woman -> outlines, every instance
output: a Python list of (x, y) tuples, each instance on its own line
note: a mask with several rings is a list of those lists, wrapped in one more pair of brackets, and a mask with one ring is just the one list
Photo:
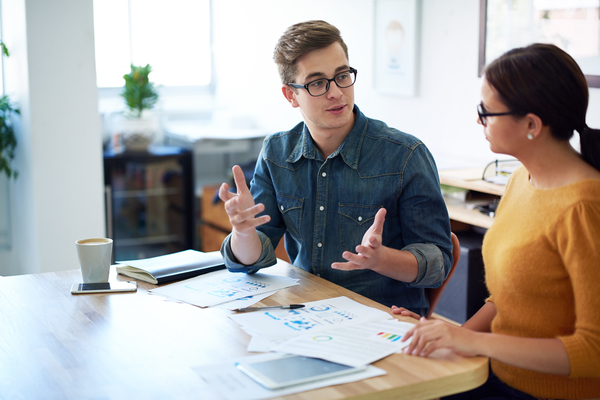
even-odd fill
[[(585, 78), (575, 61), (566, 53), (553, 45), (535, 44), (509, 51), (486, 68), (481, 90), (482, 101), (478, 107), (479, 121), (493, 152), (512, 155), (524, 164), (512, 176), (497, 211), (494, 225), (485, 235), (482, 248), (486, 274), (486, 284), (491, 295), (483, 307), (461, 327), (438, 320), (422, 319), (403, 339), (413, 338), (405, 353), (426, 357), (437, 348), (448, 348), (464, 356), (485, 355), (491, 359), (490, 377), (484, 386), (467, 393), (456, 395), (456, 398), (585, 399), (600, 397), (600, 131), (588, 128), (585, 122), (588, 103), (588, 90)], [(569, 140), (575, 130), (580, 134), (581, 154), (571, 147)], [(404, 309), (392, 307), (393, 313), (409, 315)]]

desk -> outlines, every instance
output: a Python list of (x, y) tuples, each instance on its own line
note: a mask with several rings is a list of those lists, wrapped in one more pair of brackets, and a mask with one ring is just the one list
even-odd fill
[[(70, 285), (80, 280), (79, 270), (0, 278), (0, 398), (49, 399), (173, 399), (205, 398), (206, 385), (194, 371), (194, 367), (247, 355), (246, 348), (250, 337), (228, 317), (232, 311), (213, 308), (202, 309), (194, 306), (167, 301), (158, 296), (148, 295), (146, 291), (156, 286), (139, 281), (137, 293), (101, 295), (70, 295)], [(387, 371), (387, 375), (352, 383), (324, 388), (285, 397), (289, 399), (429, 399), (480, 386), (488, 377), (488, 359), (483, 357), (463, 358), (446, 351), (438, 351), (432, 359), (395, 354), (373, 364)], [(263, 305), (294, 303), (344, 296), (372, 307), (389, 311), (386, 307), (308, 273), (280, 260), (277, 265), (269, 269), (271, 273), (301, 279), (301, 284), (281, 291), (262, 301)], [(113, 268), (111, 279), (125, 280), (122, 276), (115, 277)]]

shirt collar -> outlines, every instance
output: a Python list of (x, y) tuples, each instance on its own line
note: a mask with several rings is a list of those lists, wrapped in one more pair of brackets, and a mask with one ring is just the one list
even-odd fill
[[(337, 150), (328, 157), (332, 158), (340, 154), (345, 163), (353, 169), (357, 168), (362, 142), (367, 130), (368, 122), (367, 118), (360, 110), (355, 104), (353, 111), (356, 115), (355, 125), (347, 137)], [(292, 163), (297, 162), (303, 156), (308, 159), (314, 159), (317, 157), (321, 158), (310, 135), (308, 128), (304, 124), (301, 138), (298, 142), (286, 161)]]

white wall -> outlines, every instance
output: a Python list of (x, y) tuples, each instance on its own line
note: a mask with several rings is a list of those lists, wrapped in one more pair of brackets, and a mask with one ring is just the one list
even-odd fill
[(18, 103), (22, 113), (21, 121), (17, 127), (17, 140), (16, 168), (20, 171), (19, 178), (11, 183), (13, 241), (12, 250), (0, 252), (0, 275), (42, 272), (78, 268), (74, 241), (84, 237), (105, 236), (104, 215), (102, 152), (95, 77), (92, 0), (2, 0), (3, 40), (11, 52), (11, 57), (5, 60), (5, 91)]
[[(405, 98), (378, 94), (373, 89), (373, 34), (374, 2), (369, 0), (214, 0), (214, 46), (218, 90), (215, 105), (218, 117), (253, 117), (259, 126), (274, 132), (291, 128), (302, 118), (297, 110), (291, 108), (283, 98), (272, 52), (278, 38), (289, 25), (309, 19), (325, 19), (339, 28), (349, 48), (351, 65), (359, 70), (356, 86), (356, 102), (367, 116), (383, 120), (392, 126), (420, 137), (432, 151), (441, 165), (449, 159), (472, 162), (482, 165), (496, 158), (490, 151), (476, 120), (475, 106), (479, 101), (479, 80), (477, 76), (478, 46), (479, 0), (421, 0), (419, 93), (413, 98)], [(11, 183), (12, 251), (0, 251), (0, 275), (78, 268), (73, 241), (82, 237), (104, 235), (104, 206), (102, 192), (102, 160), (94, 65), (92, 0), (2, 0), (5, 41), (13, 54), (6, 61), (6, 88), (20, 104), (23, 114), (18, 140), (17, 167), (21, 173), (19, 179)], [(600, 89), (591, 89), (587, 125), (600, 128)]]
[[(215, 46), (218, 86), (218, 104), (223, 112), (255, 116), (261, 125), (273, 131), (286, 130), (295, 125), (301, 117), (298, 111), (290, 107), (281, 95), (279, 79), (271, 54), (278, 38), (289, 25), (309, 19), (323, 19), (338, 27), (349, 48), (350, 64), (359, 70), (355, 91), (355, 102), (367, 116), (385, 121), (389, 125), (419, 137), (426, 143), (442, 165), (451, 160), (482, 165), (499, 157), (491, 152), (480, 127), (476, 122), (476, 106), (479, 102), (480, 79), (478, 73), (479, 19), (479, 0), (421, 0), (421, 31), (418, 86), (418, 94), (411, 98), (378, 94), (373, 87), (373, 48), (374, 0), (253, 0), (214, 0)], [(590, 89), (588, 125), (600, 128), (600, 89)]]

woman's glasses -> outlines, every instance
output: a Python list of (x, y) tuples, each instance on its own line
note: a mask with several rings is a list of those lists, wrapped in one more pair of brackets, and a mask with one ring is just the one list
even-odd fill
[(482, 103), (481, 103), (477, 105), (477, 110), (479, 118), (480, 121), (483, 126), (487, 126), (487, 117), (493, 116), (516, 115), (522, 115), (522, 116), (527, 114), (527, 112), (521, 111), (514, 111), (499, 113), (490, 113), (486, 111)]

